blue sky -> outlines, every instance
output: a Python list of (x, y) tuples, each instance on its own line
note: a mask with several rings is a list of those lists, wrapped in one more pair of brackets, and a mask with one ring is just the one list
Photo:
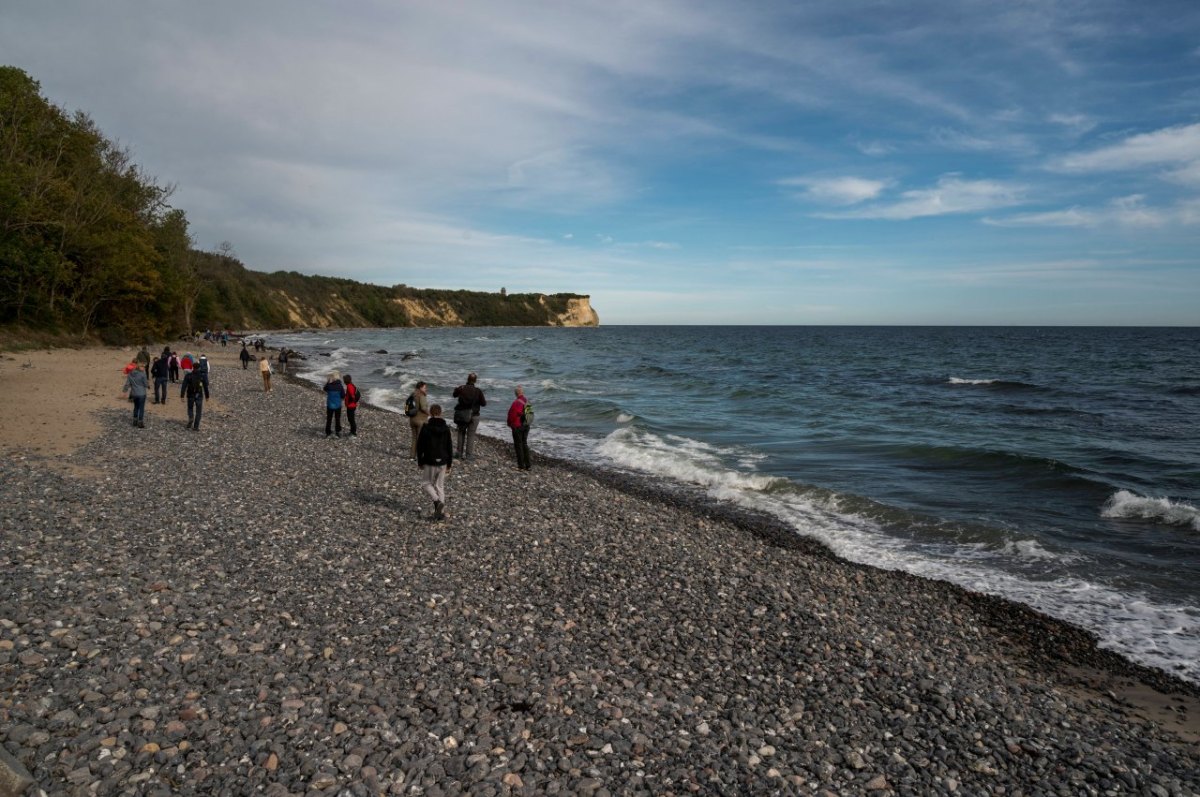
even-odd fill
[(0, 12), (0, 61), (29, 71), (53, 103), (87, 112), (161, 182), (178, 186), (171, 203), (186, 210), (197, 245), (211, 250), (227, 239), (250, 268), (336, 275), (384, 284), (493, 290), (590, 293), (604, 323), (949, 324), (1197, 324), (1200, 312), (1200, 2), (666, 2), (655, 0), (552, 2), (164, 2), (8, 0)]

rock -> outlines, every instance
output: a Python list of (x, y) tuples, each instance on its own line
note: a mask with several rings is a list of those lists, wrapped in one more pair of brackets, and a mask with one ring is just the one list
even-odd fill
[(34, 782), (33, 778), (24, 766), (2, 746), (0, 746), (0, 797), (20, 797)]

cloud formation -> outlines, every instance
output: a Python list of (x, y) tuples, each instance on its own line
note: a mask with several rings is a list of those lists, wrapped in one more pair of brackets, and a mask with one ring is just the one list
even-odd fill
[(1087, 152), (1070, 154), (1051, 162), (1051, 169), (1067, 172), (1098, 172), (1127, 170), (1166, 164), (1193, 163), (1200, 161), (1200, 123), (1170, 127), (1147, 133), (1132, 135), (1115, 144), (1097, 148)]
[(923, 217), (975, 213), (1021, 204), (1024, 200), (1024, 186), (991, 180), (966, 180), (957, 175), (944, 175), (930, 188), (903, 191), (898, 199), (851, 210), (814, 214), (821, 218), (838, 219), (861, 219), (906, 220)]
[(777, 184), (786, 187), (796, 187), (804, 189), (801, 193), (803, 198), (823, 204), (844, 205), (854, 204), (875, 198), (890, 184), (886, 181), (850, 176), (842, 177), (798, 177), (782, 179)]
[[(1061, 262), (1065, 251), (1095, 250), (1120, 290), (1107, 304), (1137, 296), (1146, 272), (1128, 263), (1168, 263), (1194, 258), (1200, 190), (1200, 130), (1194, 41), (1200, 40), (1200, 6), (1178, 5), (1170, 15), (1147, 14), (1119, 1), (960, 6), (951, 15), (941, 0), (874, 4), (869, 13), (839, 0), (745, 4), (727, 0), (516, 0), (501, 7), (483, 0), (394, 4), (374, 0), (343, 7), (312, 0), (223, 0), (147, 7), (136, 0), (10, 0), (0, 29), (0, 54), (38, 79), (51, 101), (91, 113), (105, 133), (130, 147), (147, 172), (179, 187), (172, 201), (186, 210), (199, 246), (230, 240), (251, 268), (294, 270), (435, 287), (589, 292), (619, 302), (634, 281), (656, 298), (623, 315), (598, 303), (605, 319), (655, 321), (664, 296), (684, 283), (721, 300), (721, 318), (789, 322), (784, 300), (769, 319), (739, 276), (785, 274), (771, 295), (852, 291), (865, 262), (888, 261), (871, 279), (888, 288), (845, 319), (885, 318), (912, 290), (902, 276), (927, 268), (934, 251), (956, 263), (978, 263), (977, 247), (1034, 263)], [(801, 247), (844, 254), (837, 268), (780, 268), (778, 253)], [(1027, 316), (1015, 292), (1008, 307), (996, 301), (996, 319)], [(842, 298), (804, 304), (836, 322)], [(1170, 297), (1200, 306), (1200, 278)], [(920, 234), (939, 219), (936, 246)], [(1158, 306), (1143, 319), (1165, 318)]]

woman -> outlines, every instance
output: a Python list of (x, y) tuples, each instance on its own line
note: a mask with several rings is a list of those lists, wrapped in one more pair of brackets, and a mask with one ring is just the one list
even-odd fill
[(325, 434), (327, 438), (331, 433), (331, 426), (336, 423), (336, 434), (340, 439), (341, 433), (341, 417), (342, 405), (346, 392), (338, 371), (332, 371), (324, 387), (326, 394), (326, 423)]
[(259, 361), (259, 368), (264, 384), (264, 392), (271, 392), (271, 378), (272, 370), (268, 359), (264, 356), (260, 356)]

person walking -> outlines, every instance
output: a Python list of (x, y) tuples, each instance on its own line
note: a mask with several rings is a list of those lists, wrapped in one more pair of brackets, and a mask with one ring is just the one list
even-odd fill
[(180, 362), (176, 352), (171, 351), (169, 355), (168, 365), (169, 381), (172, 383), (178, 382), (180, 378)]
[(279, 351), (277, 358), (280, 367), (281, 373), (287, 373), (287, 368), (289, 356), (288, 355), (288, 350), (285, 348)]
[(266, 356), (260, 356), (259, 361), (259, 368), (264, 384), (264, 392), (271, 392), (271, 379), (272, 371), (270, 363)]
[(148, 389), (147, 374), (139, 367), (135, 367), (126, 374), (126, 379), (123, 389), (123, 393), (128, 393), (133, 405), (133, 424), (140, 428), (144, 428), (144, 414)]
[(144, 344), (143, 346), (137, 354), (136, 359), (137, 364), (145, 371), (145, 375), (149, 378), (150, 372), (151, 358), (147, 348)]
[(188, 428), (198, 431), (201, 420), (204, 400), (210, 397), (207, 371), (196, 369), (187, 371), (182, 381), (180, 396), (181, 400), (186, 396), (187, 400)]
[(473, 447), (480, 419), (480, 409), (488, 404), (483, 392), (476, 384), (478, 376), (473, 372), (467, 376), (467, 383), (456, 388), (451, 395), (458, 400), (454, 412), (454, 421), (458, 431), (458, 440), (456, 458), (469, 461), (473, 454)]
[(239, 356), (244, 370), (248, 369), (248, 365), (252, 358), (247, 347), (245, 342), (243, 340), (241, 351)]
[(528, 440), (532, 417), (532, 410), (524, 395), (522, 386), (518, 385), (514, 391), (516, 398), (510, 406), (507, 417), (507, 424), (511, 430), (519, 470), (531, 470), (531, 461)]
[(405, 415), (409, 418), (411, 434), (411, 448), (410, 457), (416, 460), (418, 439), (422, 428), (429, 418), (431, 410), (427, 396), (427, 384), (423, 381), (418, 381), (412, 393), (405, 403)]
[(341, 416), (343, 403), (346, 392), (338, 371), (333, 371), (329, 376), (324, 388), (326, 395), (326, 417), (325, 436), (329, 437), (332, 432), (331, 427), (336, 423), (336, 436), (341, 438)]
[(153, 379), (154, 387), (154, 404), (165, 404), (167, 400), (167, 389), (169, 368), (168, 363), (168, 357), (164, 355), (155, 359), (151, 366), (151, 375)]
[(345, 398), (346, 414), (351, 437), (357, 437), (356, 424), (356, 411), (360, 401), (360, 392), (356, 385), (353, 384), (351, 375), (347, 374), (343, 377), (346, 394)]
[(437, 521), (445, 520), (445, 482), (452, 468), (453, 458), (451, 433), (442, 416), (442, 406), (435, 404), (429, 408), (429, 419), (421, 428), (417, 449), (417, 465), (422, 474), (422, 487), (434, 503), (433, 519)]

